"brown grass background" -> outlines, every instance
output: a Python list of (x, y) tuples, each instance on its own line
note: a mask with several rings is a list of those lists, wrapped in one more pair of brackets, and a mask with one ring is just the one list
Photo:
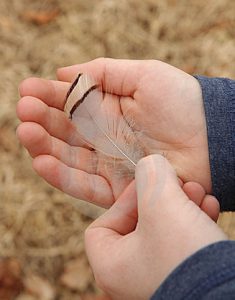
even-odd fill
[[(190, 73), (197, 73), (215, 76), (235, 78), (235, 1), (227, 0), (157, 0), (65, 0), (19, 0), (0, 0), (0, 7), (0, 221), (0, 299), (32, 300), (37, 299), (49, 300), (54, 299), (94, 299), (89, 295), (98, 293), (84, 255), (83, 233), (91, 218), (87, 215), (96, 217), (97, 211), (94, 207), (81, 205), (79, 201), (71, 198), (49, 186), (32, 171), (30, 157), (19, 144), (15, 136), (15, 132), (18, 122), (15, 113), (15, 107), (18, 100), (18, 84), (26, 77), (32, 76), (55, 78), (55, 72), (58, 67), (87, 61), (100, 56), (119, 58), (142, 59), (153, 58), (163, 60)], [(235, 222), (233, 213), (226, 213), (220, 217), (220, 224), (231, 238), (235, 238)]]

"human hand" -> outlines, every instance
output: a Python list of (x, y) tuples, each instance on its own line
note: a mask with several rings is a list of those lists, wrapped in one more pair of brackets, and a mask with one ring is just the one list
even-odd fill
[(190, 200), (180, 186), (175, 172), (167, 160), (159, 155), (151, 155), (141, 160), (136, 167), (135, 184), (131, 183), (108, 211), (102, 216), (91, 224), (86, 231), (85, 238), (87, 254), (98, 285), (114, 300), (124, 299), (137, 300), (149, 299), (154, 292), (172, 271), (183, 261), (198, 250), (210, 244), (227, 239), (226, 235), (220, 229), (194, 202)]
[(18, 117), (24, 122), (19, 127), (17, 132), (20, 140), (34, 159), (33, 165), (36, 171), (52, 185), (75, 197), (93, 202), (102, 206), (109, 207), (121, 193), (131, 180), (121, 176), (116, 176), (115, 171), (107, 176), (102, 163), (96, 153), (85, 148), (74, 127), (62, 111), (64, 106), (65, 96), (70, 84), (80, 71), (95, 76), (98, 82), (102, 82), (103, 88), (120, 96), (120, 106), (124, 115), (130, 114), (135, 125), (135, 130), (143, 132), (141, 143), (146, 146), (147, 154), (155, 153), (164, 154), (173, 165), (183, 182), (195, 181), (203, 185), (208, 193), (211, 189), (211, 183), (209, 167), (206, 127), (200, 88), (196, 79), (189, 75), (177, 69), (159, 61), (138, 61), (99, 59), (88, 63), (61, 69), (57, 72), (60, 81), (50, 81), (38, 79), (29, 79), (23, 82), (20, 88), (21, 99), (17, 108)]

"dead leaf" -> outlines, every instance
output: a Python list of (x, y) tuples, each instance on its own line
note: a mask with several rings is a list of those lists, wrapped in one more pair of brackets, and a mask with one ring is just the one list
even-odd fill
[(36, 296), (41, 300), (51, 300), (55, 298), (55, 291), (54, 289), (48, 281), (36, 275), (32, 275), (28, 277), (24, 280), (24, 282), (25, 288), (32, 294)]
[(23, 293), (25, 292), (21, 293), (16, 299), (13, 300), (38, 300), (38, 297), (31, 295), (27, 293)]
[(25, 11), (22, 15), (22, 17), (25, 21), (33, 23), (37, 25), (44, 25), (49, 23), (55, 19), (59, 14), (59, 9), (53, 9), (55, 10), (47, 11), (37, 11), (31, 10)]
[(70, 261), (66, 264), (64, 273), (62, 275), (60, 279), (62, 284), (67, 287), (73, 290), (85, 291), (89, 284), (92, 280), (92, 274), (90, 270), (87, 262), (84, 257), (82, 257)]
[(20, 264), (18, 260), (14, 258), (9, 258), (11, 259), (6, 258), (8, 259), (0, 259), (0, 299), (3, 300), (10, 300), (15, 298), (20, 292), (23, 288), (23, 284), (21, 278), (21, 268)]

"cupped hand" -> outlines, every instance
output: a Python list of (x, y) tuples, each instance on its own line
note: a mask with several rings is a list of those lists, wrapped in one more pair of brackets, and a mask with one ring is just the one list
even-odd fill
[(25, 80), (20, 87), (20, 93), (22, 97), (18, 104), (17, 113), (22, 122), (17, 131), (20, 140), (34, 159), (33, 164), (36, 171), (52, 185), (75, 197), (93, 202), (102, 206), (109, 207), (117, 198), (129, 183), (130, 179), (117, 175), (114, 171), (107, 174), (102, 162), (95, 152), (85, 147), (76, 129), (63, 112), (65, 97), (71, 83), (78, 74), (82, 72), (90, 74), (102, 83), (104, 90), (119, 96), (121, 112), (132, 117), (135, 131), (141, 131), (141, 143), (145, 146), (146, 154), (157, 153), (164, 155), (173, 165), (183, 182), (194, 181), (200, 183), (209, 193), (211, 188), (205, 118), (200, 88), (196, 79), (189, 75), (173, 67), (158, 61), (139, 61), (104, 59), (98, 59), (87, 63), (60, 69), (58, 73), (59, 82), (33, 78)]
[(190, 200), (181, 187), (174, 170), (167, 160), (159, 155), (152, 155), (140, 160), (137, 166), (135, 176), (135, 184), (131, 183), (108, 211), (89, 226), (85, 233), (86, 251), (98, 285), (114, 300), (125, 299), (132, 300), (142, 300), (149, 299), (154, 292), (174, 269), (188, 257), (207, 245), (227, 239), (226, 235), (220, 229), (194, 202)]

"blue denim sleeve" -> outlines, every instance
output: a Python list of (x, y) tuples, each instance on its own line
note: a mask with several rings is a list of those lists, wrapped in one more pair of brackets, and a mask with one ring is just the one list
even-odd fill
[[(221, 210), (235, 210), (235, 81), (223, 78), (208, 78), (204, 76), (195, 76), (199, 82), (201, 87), (204, 105), (207, 127), (210, 166), (212, 179), (213, 194), (220, 200)], [(207, 300), (211, 299), (216, 300), (226, 300), (235, 299), (235, 241), (223, 241), (211, 245), (205, 248), (200, 250), (180, 264), (166, 279), (151, 298), (151, 300), (177, 300), (181, 299), (200, 300), (202, 299)]]
[(204, 105), (207, 127), (210, 165), (211, 172), (213, 193), (216, 196), (220, 203), (222, 211), (228, 211), (235, 210), (235, 81), (224, 78), (210, 78), (203, 76), (194, 76), (199, 82), (201, 87)]
[(162, 284), (151, 298), (151, 300), (180, 300), (184, 299), (197, 300), (222, 300), (230, 300), (235, 299), (235, 241), (222, 241), (210, 245), (200, 250), (180, 264)]

